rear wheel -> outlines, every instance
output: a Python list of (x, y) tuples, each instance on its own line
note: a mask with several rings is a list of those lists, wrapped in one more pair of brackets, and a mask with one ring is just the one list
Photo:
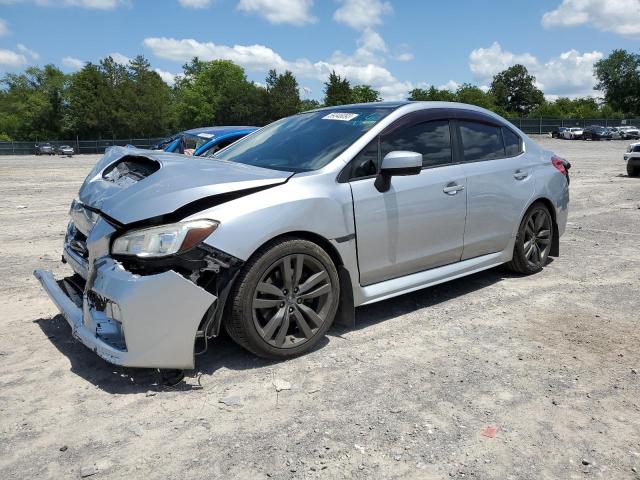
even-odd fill
[(627, 165), (627, 172), (628, 176), (633, 177), (640, 176), (640, 166), (632, 166), (630, 162), (628, 162)]
[(526, 274), (532, 274), (541, 271), (547, 261), (552, 244), (553, 238), (553, 223), (551, 215), (546, 207), (542, 203), (537, 203), (532, 206), (524, 217), (519, 228), (514, 247), (513, 257), (511, 261), (507, 264), (509, 268), (519, 273)]
[(340, 292), (337, 270), (329, 255), (315, 243), (299, 239), (285, 239), (270, 244), (260, 250), (245, 265), (238, 278), (231, 297), (230, 314), (225, 323), (226, 330), (237, 343), (253, 353), (264, 358), (281, 359), (293, 357), (309, 351), (323, 336), (332, 323), (338, 306)]

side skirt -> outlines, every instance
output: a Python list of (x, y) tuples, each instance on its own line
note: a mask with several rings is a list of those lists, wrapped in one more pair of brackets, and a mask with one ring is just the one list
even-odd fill
[(510, 260), (513, 247), (513, 239), (505, 251), (489, 254), (448, 265), (366, 286), (354, 291), (355, 306), (364, 305), (380, 301), (417, 290), (432, 286), (498, 266)]

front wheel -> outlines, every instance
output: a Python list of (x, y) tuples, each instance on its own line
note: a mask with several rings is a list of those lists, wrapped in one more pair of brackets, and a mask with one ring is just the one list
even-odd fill
[(640, 176), (640, 166), (632, 166), (630, 162), (628, 162), (627, 165), (627, 172), (628, 176), (633, 177), (635, 177)]
[(230, 336), (240, 345), (258, 356), (273, 359), (285, 359), (305, 353), (312, 349), (324, 335), (333, 322), (338, 306), (340, 294), (337, 270), (330, 256), (318, 245), (306, 240), (292, 238), (277, 241), (262, 248), (245, 264), (237, 279), (231, 297), (230, 314), (225, 322), (225, 327)]
[(512, 260), (507, 264), (509, 268), (519, 273), (526, 274), (532, 274), (541, 271), (547, 261), (552, 244), (553, 238), (553, 222), (548, 209), (542, 203), (537, 203), (532, 206), (524, 217), (520, 225), (516, 238)]

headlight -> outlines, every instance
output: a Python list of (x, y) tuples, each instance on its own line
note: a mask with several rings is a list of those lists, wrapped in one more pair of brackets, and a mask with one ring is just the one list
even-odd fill
[(629, 145), (626, 151), (628, 152), (626, 153), (630, 153), (632, 151), (632, 147), (633, 146)]
[(210, 235), (218, 227), (218, 222), (207, 220), (194, 220), (196, 221), (183, 222), (142, 229), (129, 232), (117, 238), (113, 243), (111, 251), (113, 255), (127, 255), (150, 258), (167, 256), (190, 249)]

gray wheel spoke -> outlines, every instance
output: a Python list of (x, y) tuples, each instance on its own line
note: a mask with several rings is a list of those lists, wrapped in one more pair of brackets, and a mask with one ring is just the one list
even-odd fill
[(322, 324), (324, 320), (311, 308), (304, 304), (299, 304), (298, 306), (303, 314), (315, 325), (315, 328), (319, 328)]
[(302, 255), (296, 255), (295, 260), (295, 269), (293, 281), (293, 285), (295, 286), (299, 286), (300, 281), (302, 274), (304, 263), (304, 256)]
[(325, 283), (323, 285), (316, 289), (299, 296), (304, 300), (305, 300), (317, 297), (331, 292), (331, 285)]
[(533, 252), (534, 260), (537, 263), (539, 263), (541, 259), (541, 253), (539, 248), (537, 244), (534, 244)]
[(533, 217), (530, 217), (528, 221), (527, 222), (527, 228), (532, 234), (535, 229), (534, 220), (533, 222)]
[(296, 323), (303, 334), (306, 338), (310, 338), (313, 334), (313, 333), (307, 322), (302, 314), (298, 308), (295, 308), (293, 314), (295, 318)]
[(293, 278), (294, 274), (293, 269), (291, 264), (292, 256), (287, 256), (282, 259), (282, 275), (284, 284), (284, 288), (290, 292), (293, 288)]
[(535, 231), (540, 231), (542, 228), (544, 224), (545, 219), (545, 215), (541, 212), (539, 213), (538, 213), (535, 219)]
[(550, 234), (550, 231), (548, 230), (540, 230), (537, 235), (538, 238), (548, 238)]
[(538, 244), (547, 245), (550, 243), (550, 239), (546, 238), (538, 238), (537, 240)]
[(288, 312), (283, 309), (284, 313), (283, 320), (281, 324), (280, 328), (275, 338), (275, 344), (279, 347), (283, 346), (289, 327), (289, 322), (290, 324), (289, 318), (290, 316)]
[(533, 235), (533, 231), (530, 227), (528, 223), (525, 229), (525, 238), (531, 238)]
[(262, 333), (265, 340), (270, 340), (278, 327), (281, 325), (286, 311), (283, 307), (276, 312), (276, 313), (268, 322), (265, 326)]
[(328, 278), (326, 271), (323, 270), (317, 273), (316, 273), (308, 278), (299, 288), (299, 294), (306, 292), (325, 279)]
[(271, 308), (279, 306), (283, 302), (282, 299), (268, 299), (256, 298), (253, 302), (253, 308), (258, 309), (260, 309)]
[(280, 298), (284, 298), (285, 296), (282, 290), (273, 284), (263, 282), (258, 284), (257, 289), (258, 292), (272, 295), (276, 296)]
[(534, 249), (534, 245), (531, 241), (527, 250), (525, 250), (525, 257), (530, 260)]
[(523, 248), (525, 252), (528, 252), (531, 246), (532, 242), (532, 240), (529, 240), (524, 243)]

